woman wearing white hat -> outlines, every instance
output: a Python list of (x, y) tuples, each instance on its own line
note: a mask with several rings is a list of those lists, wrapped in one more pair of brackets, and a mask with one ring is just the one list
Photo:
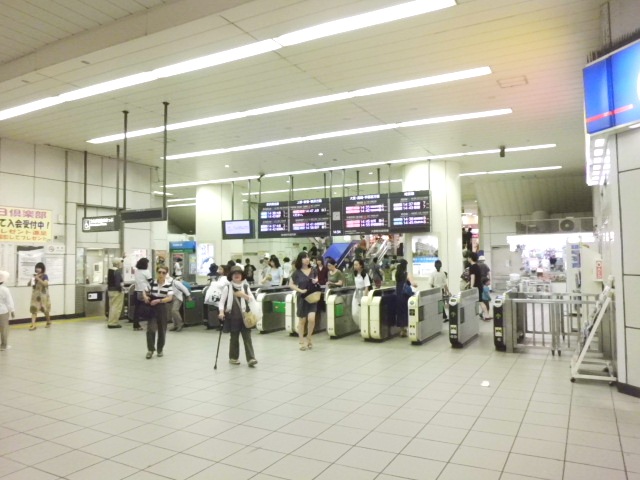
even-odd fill
[(5, 271), (0, 271), (0, 351), (4, 351), (8, 348), (9, 326), (9, 317), (15, 318), (14, 303), (13, 299), (9, 290), (5, 285), (5, 284), (9, 277), (9, 273)]

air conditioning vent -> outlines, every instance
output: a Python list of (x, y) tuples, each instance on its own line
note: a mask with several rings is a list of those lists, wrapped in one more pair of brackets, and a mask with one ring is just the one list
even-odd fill
[(580, 226), (571, 218), (566, 218), (562, 220), (561, 219), (559, 225), (561, 233), (562, 232), (579, 232), (580, 230)]

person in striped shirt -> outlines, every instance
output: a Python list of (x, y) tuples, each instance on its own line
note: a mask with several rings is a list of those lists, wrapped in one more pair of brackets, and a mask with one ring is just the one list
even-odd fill
[[(168, 276), (168, 269), (164, 266), (156, 267), (157, 279), (150, 282), (148, 290), (144, 292), (144, 302), (151, 306), (152, 314), (148, 321), (147, 330), (147, 344), (148, 350), (146, 358), (151, 359), (157, 348), (157, 357), (162, 357), (165, 343), (167, 325), (171, 310), (171, 303), (173, 299), (173, 282)], [(156, 345), (156, 331), (157, 333), (157, 347)]]

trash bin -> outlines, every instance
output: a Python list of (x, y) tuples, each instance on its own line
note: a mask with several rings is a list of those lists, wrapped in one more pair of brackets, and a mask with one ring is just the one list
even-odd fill
[(108, 286), (99, 284), (84, 285), (84, 316), (90, 317), (105, 316), (106, 299), (107, 295), (106, 291)]

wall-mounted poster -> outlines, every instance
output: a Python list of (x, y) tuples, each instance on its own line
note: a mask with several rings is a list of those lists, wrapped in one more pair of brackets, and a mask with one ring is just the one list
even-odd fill
[(0, 242), (28, 243), (43, 243), (52, 240), (52, 212), (48, 210), (14, 207), (0, 206)]

